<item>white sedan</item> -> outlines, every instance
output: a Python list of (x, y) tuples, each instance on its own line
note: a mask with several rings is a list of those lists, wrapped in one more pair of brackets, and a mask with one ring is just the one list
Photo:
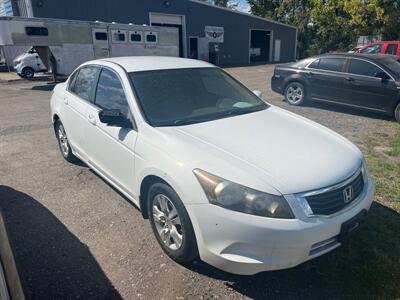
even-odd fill
[(149, 218), (154, 233), (163, 250), (173, 259), (179, 262), (186, 262), (198, 258), (220, 269), (237, 274), (253, 274), (263, 271), (292, 267), (330, 251), (341, 245), (351, 231), (357, 227), (371, 204), (375, 187), (369, 176), (360, 150), (349, 141), (332, 131), (307, 119), (269, 104), (261, 99), (261, 92), (252, 92), (221, 69), (203, 61), (163, 57), (123, 57), (103, 59), (87, 62), (74, 71), (66, 82), (56, 85), (51, 101), (52, 119), (62, 155), (68, 161), (80, 159), (140, 208), (144, 218)]

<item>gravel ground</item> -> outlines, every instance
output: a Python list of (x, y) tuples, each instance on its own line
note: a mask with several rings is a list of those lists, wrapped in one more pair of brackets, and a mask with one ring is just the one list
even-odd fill
[[(41, 82), (0, 84), (0, 208), (3, 212), (28, 298), (35, 299), (77, 298), (86, 299), (197, 299), (221, 298), (238, 299), (246, 298), (265, 299), (330, 298), (335, 299), (345, 297), (341, 292), (326, 285), (318, 272), (318, 264), (325, 263), (318, 259), (313, 264), (307, 263), (289, 270), (264, 273), (248, 277), (231, 275), (217, 270), (199, 261), (186, 266), (179, 265), (164, 255), (154, 238), (147, 220), (142, 220), (139, 210), (85, 166), (70, 164), (61, 158), (51, 126), (49, 102), (52, 85)], [(265, 98), (272, 103), (312, 119), (342, 134), (357, 144), (362, 149), (371, 136), (392, 136), (398, 128), (390, 119), (377, 115), (338, 107), (312, 103), (304, 107), (291, 107), (282, 101), (282, 96), (273, 93), (268, 86), (273, 65), (226, 69), (250, 88), (261, 90)]]

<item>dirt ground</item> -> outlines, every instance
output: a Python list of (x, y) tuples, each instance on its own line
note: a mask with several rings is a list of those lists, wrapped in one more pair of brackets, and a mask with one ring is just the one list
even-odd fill
[[(0, 83), (0, 208), (3, 212), (10, 234), (18, 265), (22, 271), (22, 280), (27, 289), (27, 297), (33, 299), (121, 299), (240, 299), (244, 298), (265, 299), (297, 299), (301, 298), (330, 299), (348, 298), (354, 294), (347, 289), (342, 289), (323, 271), (330, 270), (332, 260), (348, 255), (349, 248), (343, 247), (323, 257), (289, 270), (264, 273), (253, 276), (235, 276), (217, 270), (199, 261), (183, 266), (172, 261), (164, 255), (154, 238), (147, 220), (143, 220), (139, 211), (109, 185), (83, 165), (66, 163), (60, 155), (51, 125), (49, 101), (52, 87), (44, 82), (24, 82)], [(400, 128), (396, 123), (384, 116), (325, 104), (311, 103), (303, 107), (292, 107), (282, 101), (282, 97), (270, 91), (270, 80), (273, 65), (258, 66), (226, 69), (232, 75), (240, 80), (251, 89), (261, 90), (269, 102), (307, 117), (340, 133), (358, 145), (362, 150), (369, 148), (370, 138), (390, 139)], [(355, 279), (350, 276), (342, 279), (345, 286), (356, 285)]]

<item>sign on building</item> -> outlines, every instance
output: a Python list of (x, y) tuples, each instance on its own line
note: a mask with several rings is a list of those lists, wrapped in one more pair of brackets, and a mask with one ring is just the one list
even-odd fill
[(210, 26), (205, 26), (205, 36), (209, 42), (222, 43), (224, 42), (224, 27)]

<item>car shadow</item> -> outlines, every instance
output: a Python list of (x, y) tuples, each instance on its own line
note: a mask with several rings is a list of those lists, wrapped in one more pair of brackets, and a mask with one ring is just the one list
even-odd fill
[[(395, 122), (394, 118), (390, 116), (383, 113), (366, 110), (359, 108), (355, 108), (343, 105), (311, 100), (305, 102), (302, 106), (304, 107), (308, 107), (342, 113), (350, 115), (359, 116), (376, 119), (383, 120), (389, 120)], [(289, 105), (284, 99), (282, 100)]]
[(393, 282), (400, 282), (399, 254), (400, 244), (400, 216), (396, 211), (374, 202), (369, 213), (369, 217), (359, 230), (353, 234), (348, 244), (343, 245), (336, 250), (291, 269), (276, 271), (265, 272), (250, 276), (242, 276), (230, 274), (219, 270), (199, 260), (183, 266), (198, 273), (223, 281), (229, 287), (239, 293), (253, 299), (341, 299), (345, 298), (372, 299), (376, 298), (385, 299), (396, 299), (400, 295), (397, 285)]
[(122, 299), (100, 267), (87, 246), (83, 243), (61, 223), (59, 219), (35, 199), (26, 194), (7, 186), (0, 185), (0, 207), (14, 256), (26, 299), (70, 299), (74, 298), (87, 299)]
[(42, 85), (36, 85), (32, 86), (31, 90), (42, 91), (52, 91), (54, 88), (56, 84), (55, 83), (49, 82), (49, 83)]

